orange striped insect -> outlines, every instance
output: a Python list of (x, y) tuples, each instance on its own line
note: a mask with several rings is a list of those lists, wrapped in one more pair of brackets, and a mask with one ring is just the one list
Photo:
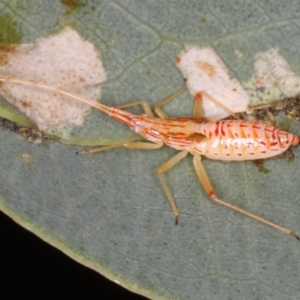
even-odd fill
[[(38, 83), (0, 76), (0, 81), (22, 84), (53, 91), (71, 97), (89, 105), (105, 113), (111, 117), (125, 124), (148, 141), (131, 140), (127, 142), (119, 142), (86, 151), (78, 152), (82, 154), (89, 154), (110, 149), (121, 147), (144, 149), (158, 149), (164, 144), (181, 151), (157, 169), (158, 176), (174, 214), (176, 225), (178, 222), (179, 212), (173, 196), (162, 174), (169, 170), (190, 153), (193, 157), (193, 162), (197, 176), (211, 200), (283, 232), (299, 240), (299, 236), (287, 228), (283, 227), (218, 198), (201, 161), (202, 154), (208, 158), (228, 161), (238, 161), (270, 158), (284, 152), (291, 146), (299, 145), (299, 138), (295, 135), (281, 130), (273, 126), (261, 122), (238, 120), (228, 120), (212, 121), (202, 116), (201, 97), (206, 97), (218, 104), (218, 101), (205, 92), (198, 93), (195, 98), (192, 118), (169, 118), (160, 108), (177, 97), (186, 87), (182, 88), (174, 94), (155, 106), (154, 111), (158, 117), (155, 117), (148, 103), (144, 101), (138, 101), (118, 107), (110, 107), (57, 88)], [(141, 104), (145, 111), (145, 115), (135, 115), (122, 109), (120, 109)]]

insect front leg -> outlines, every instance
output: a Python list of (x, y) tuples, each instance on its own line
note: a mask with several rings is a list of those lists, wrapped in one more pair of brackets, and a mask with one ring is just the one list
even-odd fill
[(150, 142), (138, 141), (132, 141), (124, 142), (124, 139), (122, 139), (122, 142), (117, 142), (111, 145), (98, 147), (87, 150), (85, 150), (77, 152), (77, 154), (92, 154), (98, 152), (124, 147), (137, 149), (152, 150), (161, 148), (163, 146), (163, 142), (154, 143)]
[(145, 101), (143, 100), (139, 100), (137, 101), (132, 102), (125, 104), (123, 104), (116, 107), (123, 109), (124, 108), (126, 108), (131, 107), (139, 105), (141, 105), (145, 113), (148, 117), (154, 117), (154, 114), (151, 109), (149, 104)]
[(154, 108), (155, 113), (162, 119), (167, 119), (168, 117), (166, 113), (162, 111), (161, 107), (165, 105), (170, 102), (176, 98), (186, 90), (186, 84), (184, 83), (182, 87), (177, 91), (168, 97), (164, 100), (157, 104)]
[(193, 161), (196, 172), (199, 179), (204, 188), (211, 200), (222, 205), (249, 217), (258, 221), (262, 223), (270, 226), (276, 229), (297, 239), (298, 240), (300, 240), (299, 236), (298, 236), (293, 232), (289, 229), (276, 224), (265, 219), (259, 216), (249, 212), (248, 211), (236, 206), (229, 203), (223, 200), (218, 198), (212, 186), (208, 176), (201, 161), (201, 156), (197, 154), (194, 157)]
[[(140, 141), (134, 141), (141, 138), (139, 137), (134, 137), (130, 136), (127, 138), (120, 138), (120, 141), (116, 141), (112, 144), (111, 145), (103, 146), (77, 152), (77, 154), (92, 154), (98, 152), (114, 149), (122, 147), (134, 148), (145, 149), (157, 149), (159, 148), (164, 144), (160, 143), (152, 143)], [(132, 102), (118, 106), (118, 108), (126, 108), (141, 105), (145, 113), (148, 117), (154, 117), (154, 115), (149, 105), (146, 101), (142, 100)]]

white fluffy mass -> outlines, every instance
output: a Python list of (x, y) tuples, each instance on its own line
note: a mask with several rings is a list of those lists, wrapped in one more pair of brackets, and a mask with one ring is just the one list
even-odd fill
[[(100, 55), (93, 44), (85, 40), (72, 28), (67, 27), (59, 33), (45, 38), (41, 38), (33, 44), (24, 44), (16, 47), (15, 50), (8, 54), (8, 58), (7, 63), (0, 65), (0, 74), (7, 77), (13, 77), (18, 79), (40, 83), (63, 89), (75, 94), (95, 100), (100, 97), (101, 91), (100, 85), (107, 79), (106, 73), (101, 60)], [(12, 83), (3, 82), (0, 86), (0, 92), (6, 100), (16, 107), (29, 118), (35, 122), (41, 130), (67, 125), (74, 125), (79, 126), (83, 124), (84, 118), (91, 110), (89, 106), (68, 97), (33, 87)]]
[(256, 54), (255, 67), (255, 71), (256, 85), (257, 89), (266, 89), (271, 88), (278, 89), (286, 96), (292, 97), (300, 93), (300, 77), (295, 74), (291, 69), (289, 65), (283, 56), (282, 56), (277, 48), (272, 48), (268, 50), (268, 51)]
[[(233, 112), (241, 112), (246, 111), (250, 102), (250, 97), (239, 82), (233, 78), (231, 78), (224, 64), (214, 50), (210, 48), (200, 48), (192, 47), (180, 54), (177, 60), (177, 64), (187, 81), (187, 87), (194, 98), (198, 92), (204, 92), (228, 108)], [(208, 99), (207, 100), (204, 96), (203, 101), (204, 116), (212, 120), (218, 120), (227, 117), (228, 113)]]

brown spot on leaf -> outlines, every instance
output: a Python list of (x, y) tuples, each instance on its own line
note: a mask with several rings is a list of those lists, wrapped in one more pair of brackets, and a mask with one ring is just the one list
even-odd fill
[(175, 58), (175, 62), (178, 63), (180, 63), (181, 59), (180, 57), (176, 56)]
[(20, 101), (21, 105), (25, 108), (27, 108), (31, 106), (31, 104), (25, 101)]

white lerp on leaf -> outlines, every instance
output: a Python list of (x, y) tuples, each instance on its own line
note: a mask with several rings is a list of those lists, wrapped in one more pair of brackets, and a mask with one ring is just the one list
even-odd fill
[[(96, 99), (100, 97), (101, 91), (100, 86), (107, 78), (100, 56), (94, 45), (89, 42), (84, 40), (74, 29), (67, 27), (59, 33), (46, 38), (41, 38), (34, 44), (24, 44), (16, 47), (14, 51), (9, 53), (7, 63), (0, 66), (0, 74), (7, 77), (12, 77), (23, 80), (41, 83), (55, 87), (61, 88), (75, 94), (92, 99)], [(62, 127), (66, 125), (79, 126), (83, 124), (84, 118), (91, 110), (90, 106), (75, 100), (59, 94), (34, 87), (20, 85), (13, 83), (5, 82), (0, 84), (0, 92), (6, 100), (16, 107), (29, 118), (36, 123), (41, 130), (46, 130)]]
[[(250, 102), (250, 98), (248, 94), (237, 80), (231, 78), (224, 64), (212, 48), (200, 48), (192, 47), (180, 54), (177, 60), (177, 64), (187, 81), (187, 87), (194, 98), (199, 92), (205, 92), (222, 104), (228, 108), (233, 112), (241, 112), (246, 111)], [(212, 120), (218, 120), (229, 116), (229, 114), (210, 100), (203, 97), (203, 106), (204, 116)]]
[(289, 65), (277, 48), (272, 48), (265, 52), (259, 53), (256, 55), (255, 66), (255, 81), (257, 90), (276, 89), (282, 93), (286, 97), (292, 97), (300, 93), (300, 77), (295, 74), (291, 69)]

